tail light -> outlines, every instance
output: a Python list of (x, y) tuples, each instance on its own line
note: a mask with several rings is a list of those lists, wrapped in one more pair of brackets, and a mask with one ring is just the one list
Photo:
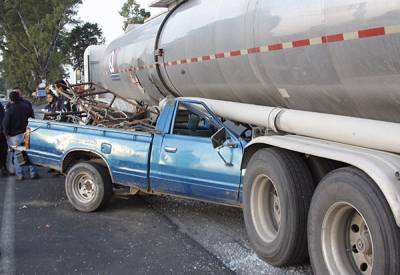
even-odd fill
[(30, 128), (27, 128), (25, 134), (24, 141), (24, 145), (26, 149), (29, 149), (30, 145), (30, 135), (31, 131)]

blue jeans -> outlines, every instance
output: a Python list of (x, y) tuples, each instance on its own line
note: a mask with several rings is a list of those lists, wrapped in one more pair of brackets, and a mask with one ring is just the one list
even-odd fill
[[(7, 139), (8, 146), (12, 147), (15, 146), (19, 146), (23, 144), (24, 140), (24, 133), (14, 136), (8, 136)], [(14, 159), (14, 163), (15, 171), (16, 176), (23, 176), (23, 172), (22, 168), (16, 160), (16, 153), (15, 150), (13, 155)], [(37, 175), (37, 169), (33, 166), (29, 165), (29, 168), (30, 176), (33, 177)]]

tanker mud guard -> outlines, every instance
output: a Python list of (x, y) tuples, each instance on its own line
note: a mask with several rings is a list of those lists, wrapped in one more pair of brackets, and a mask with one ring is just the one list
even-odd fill
[[(164, 29), (164, 27), (170, 17), (180, 6), (188, 1), (189, 0), (182, 0), (182, 1), (170, 10), (164, 19), (160, 26), (159, 30), (158, 30), (155, 42), (154, 55), (157, 73), (162, 83), (169, 93), (175, 97), (182, 97), (169, 79), (167, 80), (166, 80), (161, 71), (160, 67), (160, 65), (161, 67), (163, 62), (159, 62), (159, 58), (163, 57), (164, 53), (163, 49), (159, 49), (159, 44), (161, 35)], [(165, 69), (165, 73), (168, 78), (169, 78), (167, 71)]]

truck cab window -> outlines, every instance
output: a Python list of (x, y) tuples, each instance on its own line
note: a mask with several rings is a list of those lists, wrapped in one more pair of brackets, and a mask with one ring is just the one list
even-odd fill
[(214, 119), (208, 112), (201, 104), (196, 104), (192, 103), (190, 104), (180, 103), (177, 111), (173, 130), (173, 134), (189, 136), (198, 137), (204, 137), (208, 138), (218, 131), (219, 128), (217, 123), (214, 120)]

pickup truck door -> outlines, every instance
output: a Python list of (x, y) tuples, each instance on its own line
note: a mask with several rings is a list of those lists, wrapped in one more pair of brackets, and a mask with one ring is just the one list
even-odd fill
[(229, 141), (231, 146), (225, 146), (220, 151), (221, 157), (213, 147), (211, 137), (224, 125), (214, 118), (205, 106), (200, 103), (194, 103), (178, 102), (169, 134), (160, 135), (155, 139), (150, 170), (152, 190), (190, 197), (194, 197), (212, 201), (230, 204), (238, 204), (238, 192), (241, 180), (241, 164), (243, 149), (238, 139), (233, 135)]

